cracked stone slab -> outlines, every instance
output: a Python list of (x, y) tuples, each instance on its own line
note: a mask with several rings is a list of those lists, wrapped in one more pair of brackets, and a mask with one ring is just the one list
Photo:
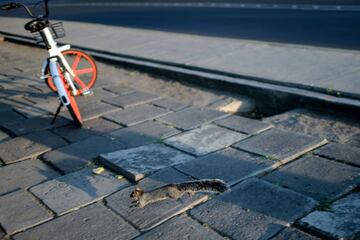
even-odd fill
[(165, 143), (179, 149), (198, 156), (207, 154), (227, 147), (247, 137), (247, 135), (233, 131), (214, 125), (205, 125), (200, 128), (196, 129), (176, 135), (165, 140)]
[(174, 126), (180, 129), (184, 130), (188, 130), (199, 127), (200, 126), (206, 123), (208, 123), (219, 119), (228, 115), (228, 114), (214, 110), (205, 108), (190, 107), (180, 111), (169, 114), (166, 116), (159, 119), (159, 121), (162, 121), (172, 126)]
[(31, 160), (29, 161), (25, 161), (5, 166), (0, 169), (0, 174), (1, 178), (0, 185), (0, 196), (7, 193), (15, 190), (24, 189), (45, 181), (51, 179), (55, 178), (61, 175), (55, 171), (45, 164), (38, 160)]
[(136, 240), (150, 240), (154, 239), (161, 240), (174, 239), (178, 239), (180, 236), (184, 238), (191, 239), (197, 239), (218, 240), (222, 240), (225, 238), (212, 230), (204, 227), (197, 222), (186, 216), (182, 215), (183, 216), (176, 217), (166, 222), (154, 229), (136, 238)]
[(254, 135), (269, 129), (273, 127), (272, 126), (271, 124), (252, 119), (242, 117), (234, 115), (231, 116), (214, 122), (216, 123), (216, 124), (229, 129), (243, 133), (248, 134)]
[(312, 210), (318, 202), (310, 198), (286, 189), (271, 184), (255, 178), (247, 180), (232, 188), (231, 191), (216, 197), (192, 210), (190, 214), (201, 222), (207, 224), (213, 229), (217, 230), (235, 239), (267, 239), (273, 236), (286, 226), (292, 223), (297, 219)]
[(360, 169), (341, 163), (314, 156), (308, 156), (297, 160), (265, 176), (264, 179), (271, 182), (293, 190), (321, 201), (328, 201), (339, 197), (355, 188), (360, 182)]
[(295, 228), (289, 227), (287, 227), (279, 233), (276, 237), (272, 238), (272, 240), (320, 240), (320, 239), (304, 232), (299, 230)]
[(65, 173), (71, 172), (79, 169), (83, 167), (96, 158), (99, 154), (113, 151), (125, 148), (120, 143), (110, 139), (103, 136), (93, 136), (84, 140), (77, 142), (71, 144), (52, 151), (44, 154), (43, 158), (45, 161), (50, 163), (60, 170)]
[(0, 114), (0, 125), (2, 125), (2, 126), (6, 124), (15, 122), (26, 119), (21, 115), (19, 114), (14, 111), (10, 110), (6, 111), (1, 111)]
[(300, 220), (300, 224), (307, 228), (321, 233), (329, 237), (336, 239), (358, 239), (360, 236), (360, 193), (355, 193), (347, 196), (334, 202), (330, 207), (330, 211), (315, 211)]
[(168, 109), (174, 111), (178, 111), (183, 109), (191, 105), (183, 103), (182, 103), (169, 98), (163, 98), (153, 101), (152, 102), (153, 105)]
[(94, 174), (90, 168), (86, 168), (79, 171), (71, 173), (49, 181), (40, 184), (30, 188), (30, 191), (52, 210), (58, 215), (60, 215), (90, 204), (103, 198), (115, 192), (128, 186), (129, 182), (124, 179), (119, 180), (115, 178), (112, 173), (106, 170), (100, 174)]
[(354, 147), (350, 145), (346, 144), (337, 144), (331, 143), (315, 151), (316, 154), (326, 158), (332, 159), (343, 162), (349, 163), (360, 167), (360, 148)]
[(274, 128), (269, 130), (235, 144), (234, 147), (246, 151), (261, 155), (269, 159), (279, 160), (283, 163), (290, 161), (305, 153), (310, 151), (323, 145), (327, 143), (327, 140), (325, 139), (293, 132), (290, 132)]
[(0, 223), (7, 233), (10, 234), (21, 231), (46, 221), (52, 218), (51, 213), (38, 203), (32, 195), (24, 190), (20, 190), (0, 197)]
[[(142, 231), (147, 231), (161, 224), (171, 218), (184, 212), (209, 198), (203, 194), (197, 194), (193, 196), (186, 194), (178, 200), (170, 199), (165, 200), (150, 204), (143, 208), (130, 208), (132, 200), (129, 196), (131, 192), (136, 188), (133, 186), (120, 191), (106, 198), (107, 205), (126, 219)], [(174, 183), (187, 181), (191, 180), (188, 177), (171, 168), (166, 168), (140, 181), (139, 186), (146, 191), (150, 191), (154, 189), (170, 183)]]
[(175, 166), (175, 168), (197, 179), (211, 179), (216, 178), (221, 179), (231, 185), (239, 182), (245, 179), (273, 169), (278, 165), (276, 161), (268, 160), (259, 156), (248, 153), (230, 148), (198, 158), (192, 161)]
[(304, 109), (295, 109), (290, 111), (264, 119), (264, 121), (271, 123), (275, 126), (286, 130), (298, 132), (304, 134), (316, 136), (321, 138), (325, 138), (329, 140), (329, 141), (343, 143), (350, 137), (355, 134), (360, 133), (360, 126), (359, 122), (355, 120), (347, 119), (342, 115), (334, 112), (324, 113), (317, 112)]
[(52, 118), (53, 120), (53, 116), (37, 116), (39, 117), (35, 117), (28, 119), (9, 124), (5, 124), (4, 127), (5, 128), (10, 131), (14, 134), (18, 136), (33, 132), (46, 130), (57, 127), (63, 126), (70, 123), (71, 122), (67, 119), (58, 116), (54, 124), (51, 124)]
[(69, 214), (65, 215), (26, 231), (15, 235), (12, 239), (19, 240), (30, 240), (34, 239), (41, 240), (45, 240), (49, 239), (56, 240), (61, 240), (65, 239), (70, 240), (104, 239), (131, 239), (137, 236), (140, 233), (133, 227), (116, 214), (102, 205), (103, 204), (96, 203)]
[(176, 129), (157, 122), (151, 121), (146, 122), (142, 123), (115, 131), (111, 132), (108, 136), (120, 142), (125, 146), (129, 147), (135, 147), (152, 143), (156, 142), (173, 135), (180, 133), (180, 131)]
[(100, 155), (100, 162), (114, 171), (119, 173), (127, 177), (132, 181), (138, 181), (148, 175), (158, 170), (171, 166), (193, 160), (195, 158), (172, 148), (166, 146), (162, 144), (152, 144), (129, 149), (121, 150)]
[(81, 128), (76, 127), (74, 124), (72, 124), (54, 129), (51, 131), (71, 142), (77, 142), (85, 139), (95, 135), (100, 135), (117, 130), (123, 127), (115, 123), (105, 120), (106, 119), (96, 118), (98, 119), (94, 119), (87, 121), (86, 120)]
[(150, 120), (163, 116), (169, 113), (170, 111), (162, 108), (150, 105), (144, 104), (142, 105), (141, 105), (129, 108), (119, 111), (108, 114), (107, 114), (103, 117), (105, 118), (115, 122), (128, 126), (136, 125), (137, 124)]
[(7, 140), (7, 141), (0, 143), (0, 159), (6, 163), (10, 163), (32, 158), (35, 157), (52, 149), (60, 147), (66, 144), (64, 140), (54, 134), (47, 131), (37, 132)]
[(152, 101), (160, 98), (160, 96), (145, 92), (135, 91), (130, 93), (123, 95), (111, 98), (104, 100), (103, 101), (110, 104), (124, 108), (126, 108), (142, 104), (151, 102)]

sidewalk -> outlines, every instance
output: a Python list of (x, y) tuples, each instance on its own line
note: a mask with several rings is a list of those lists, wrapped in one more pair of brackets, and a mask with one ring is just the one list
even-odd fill
[[(67, 35), (61, 42), (118, 55), (167, 65), (180, 67), (185, 69), (198, 70), (209, 73), (216, 73), (236, 77), (231, 81), (248, 82), (263, 82), (273, 84), (274, 89), (281, 88), (278, 86), (285, 86), (319, 92), (342, 98), (360, 99), (360, 52), (335, 49), (330, 49), (281, 44), (269, 44), (260, 42), (218, 38), (154, 31), (125, 28), (75, 22), (64, 22)], [(0, 31), (25, 36), (30, 36), (23, 28), (26, 19), (8, 18), (0, 17)]]
[[(67, 111), (62, 112), (55, 125), (50, 125), (51, 113), (56, 109), (56, 99), (51, 91), (36, 77), (41, 57), (45, 54), (42, 50), (0, 41), (0, 235), (14, 240), (71, 239), (77, 240), (94, 239), (199, 239), (311, 239), (355, 239), (359, 236), (360, 222), (359, 214), (360, 210), (360, 123), (332, 113), (320, 113), (297, 109), (259, 121), (229, 114), (205, 107), (199, 107), (167, 97), (172, 94), (161, 80), (98, 63), (99, 77), (92, 96), (78, 98), (81, 111), (86, 121), (83, 128), (76, 130), (69, 121)], [(131, 202), (130, 193), (138, 185), (147, 191), (171, 183), (204, 178), (221, 178), (231, 186), (231, 191), (221, 194), (205, 194), (185, 195), (176, 201), (171, 199), (151, 204), (143, 208), (130, 208)], [(95, 174), (91, 171), (100, 164), (107, 166), (103, 172)], [(139, 81), (151, 81), (152, 88), (138, 84)], [(195, 89), (189, 93), (196, 96), (199, 91)]]

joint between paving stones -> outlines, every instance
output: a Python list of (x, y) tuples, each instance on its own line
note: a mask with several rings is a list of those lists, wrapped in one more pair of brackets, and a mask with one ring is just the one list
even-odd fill
[[(359, 168), (359, 165), (354, 164), (350, 162), (341, 160), (340, 159), (332, 158), (331, 156), (319, 154), (320, 153), (316, 153), (312, 151), (313, 152), (312, 154), (319, 157), (332, 161), (344, 164), (350, 166)], [(324, 146), (328, 145), (327, 143), (326, 145), (322, 145)]]

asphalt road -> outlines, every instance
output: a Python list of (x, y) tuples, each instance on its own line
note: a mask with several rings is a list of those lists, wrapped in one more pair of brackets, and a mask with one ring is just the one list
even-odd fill
[[(198, 8), (184, 7), (135, 7), (113, 6), (74, 6), (69, 5), (63, 6), (51, 7), (51, 18), (88, 22), (144, 29), (194, 34), (221, 37), (265, 41), (283, 43), (290, 43), (317, 46), (360, 50), (360, 11), (319, 11), (285, 10), (222, 8), (196, 7)], [(13, 12), (1, 13), (7, 16), (22, 15), (18, 9)]]

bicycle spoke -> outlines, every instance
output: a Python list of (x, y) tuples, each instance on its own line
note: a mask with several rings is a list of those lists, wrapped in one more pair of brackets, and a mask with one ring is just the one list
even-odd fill
[(75, 70), (75, 74), (78, 75), (89, 73), (95, 72), (94, 71), (94, 69), (92, 68), (87, 68), (85, 69)]
[(76, 70), (76, 68), (77, 68), (81, 58), (81, 55), (79, 54), (77, 54), (75, 59), (73, 63), (71, 68), (73, 69), (71, 70)]
[[(74, 79), (76, 83), (80, 85), (82, 89), (87, 89), (87, 88), (86, 84), (82, 83), (84, 82), (82, 81), (81, 80), (79, 77), (75, 76)], [(83, 90), (79, 91), (82, 92), (82, 91)]]

